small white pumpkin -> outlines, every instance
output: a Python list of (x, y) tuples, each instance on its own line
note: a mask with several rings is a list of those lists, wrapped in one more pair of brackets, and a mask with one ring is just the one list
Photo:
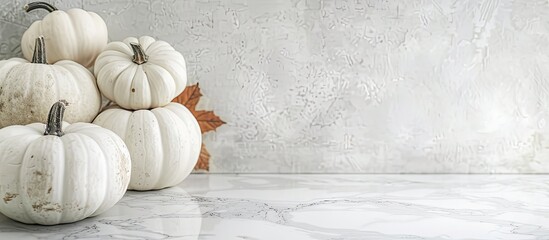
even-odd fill
[(0, 113), (0, 127), (12, 125), (22, 125), (37, 122), (46, 122), (50, 106), (60, 99), (64, 99), (71, 104), (66, 113), (66, 120), (71, 123), (76, 122), (91, 122), (99, 112), (101, 104), (101, 97), (96, 85), (94, 75), (78, 63), (67, 60), (60, 61), (52, 65), (47, 64), (46, 58), (44, 37), (37, 37), (35, 52), (32, 62), (19, 58), (14, 58), (0, 61)]
[(0, 203), (0, 212), (8, 217), (23, 223), (49, 225), (74, 222), (88, 217), (97, 215), (107, 210), (120, 200), (126, 191), (130, 179), (131, 169), (131, 162), (129, 153), (123, 141), (116, 134), (111, 131), (89, 123), (62, 124), (64, 105), (60, 100), (52, 106), (47, 124), (35, 123), (25, 126), (12, 126), (0, 129), (0, 195), (3, 199)]
[(107, 44), (108, 40), (108, 33), (106, 24), (100, 16), (95, 13), (76, 8), (66, 11), (62, 11), (47, 3), (43, 2), (35, 2), (25, 5), (25, 10), (29, 12), (36, 9), (44, 9), (50, 12), (40, 21), (35, 21), (25, 32), (22, 37), (21, 44), (21, 49), (26, 59), (30, 61), (33, 53), (34, 41), (38, 36), (44, 36), (46, 40), (46, 46), (49, 51), (49, 60), (53, 63), (62, 60), (71, 60), (79, 63), (87, 68), (93, 66), (95, 60), (99, 54), (103, 51)]
[(129, 149), (132, 161), (132, 177), (128, 189), (139, 190), (148, 190), (159, 189), (177, 185), (187, 177), (193, 169), (198, 159), (201, 147), (201, 132), (198, 123), (190, 111), (180, 103), (170, 103), (166, 106), (148, 110), (131, 111), (112, 106), (103, 112), (94, 120), (95, 124), (111, 130), (120, 136), (124, 141)]
[(112, 42), (108, 44), (105, 51), (101, 53), (97, 59), (94, 67), (94, 71), (100, 91), (108, 98), (123, 108), (136, 110), (141, 109), (149, 109), (164, 106), (183, 91), (187, 82), (186, 67), (184, 57), (171, 46), (167, 43), (163, 41), (156, 41), (153, 37), (143, 36), (138, 39), (133, 37), (127, 38), (122, 42)]

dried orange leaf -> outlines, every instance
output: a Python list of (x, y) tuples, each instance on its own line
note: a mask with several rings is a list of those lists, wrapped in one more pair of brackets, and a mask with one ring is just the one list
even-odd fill
[[(217, 128), (226, 123), (221, 120), (219, 116), (215, 115), (213, 111), (196, 110), (196, 106), (200, 100), (202, 96), (198, 83), (191, 86), (187, 86), (185, 90), (178, 96), (172, 101), (177, 102), (182, 104), (188, 108), (197, 120), (200, 126), (202, 133), (213, 131)], [(202, 144), (200, 155), (197, 163), (194, 169), (197, 170), (202, 170), (209, 171), (209, 163), (210, 155), (207, 150), (204, 144)]]
[(197, 120), (200, 126), (202, 133), (204, 133), (215, 130), (215, 129), (224, 124), (226, 123), (220, 119), (219, 116), (215, 115), (213, 111), (194, 111), (193, 113)]
[(178, 96), (174, 99), (173, 98), (173, 102), (177, 102), (182, 104), (186, 106), (189, 110), (194, 111), (196, 106), (198, 103), (202, 95), (200, 91), (200, 89), (198, 83), (197, 84), (190, 86), (186, 87), (184, 91)]
[(202, 170), (209, 171), (209, 163), (210, 155), (207, 150), (204, 144), (202, 144), (201, 150), (198, 161), (194, 168), (196, 170)]

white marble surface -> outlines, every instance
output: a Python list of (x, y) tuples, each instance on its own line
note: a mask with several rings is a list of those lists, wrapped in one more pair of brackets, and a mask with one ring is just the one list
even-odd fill
[(0, 216), (0, 239), (277, 239), (509, 239), (549, 239), (549, 175), (220, 175), (196, 175), (192, 175), (179, 186), (154, 192), (128, 192), (121, 202), (105, 214), (76, 223), (49, 227), (21, 224)]

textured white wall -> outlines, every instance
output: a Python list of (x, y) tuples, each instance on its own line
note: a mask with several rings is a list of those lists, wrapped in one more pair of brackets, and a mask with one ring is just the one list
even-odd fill
[[(150, 35), (171, 43), (186, 56), (191, 82), (200, 82), (204, 95), (210, 98), (205, 104), (228, 122), (215, 133), (208, 134), (204, 140), (212, 156), (211, 172), (472, 172), (476, 173), (507, 172), (549, 172), (549, 4), (548, 0), (422, 1), (418, 0), (400, 1), (240, 0), (129, 1), (107, 0), (65, 1), (52, 1), (61, 9), (79, 7), (99, 13), (107, 22), (111, 40), (120, 40), (127, 36)], [(19, 40), (26, 27), (43, 16), (44, 12), (24, 14), (19, 0), (8, 0), (0, 10), (0, 59), (20, 55)]]

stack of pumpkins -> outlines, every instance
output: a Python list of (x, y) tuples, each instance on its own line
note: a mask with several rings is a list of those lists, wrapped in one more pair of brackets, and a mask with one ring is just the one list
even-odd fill
[[(22, 222), (48, 225), (73, 222), (102, 213), (119, 201), (127, 190), (154, 190), (176, 185), (189, 175), (197, 161), (201, 145), (201, 134), (199, 126), (191, 112), (182, 105), (170, 101), (184, 90), (187, 82), (185, 61), (182, 55), (167, 43), (150, 37), (128, 38), (121, 42), (108, 42), (106, 25), (99, 15), (79, 9), (60, 11), (48, 3), (36, 2), (25, 5), (27, 12), (36, 9), (45, 9), (50, 12), (43, 20), (34, 22), (22, 36), (21, 49), (26, 59), (16, 58), (0, 61), (0, 169), (0, 212), (13, 219)], [(102, 95), (113, 103), (101, 110)], [(93, 68), (93, 73), (87, 68)]]

